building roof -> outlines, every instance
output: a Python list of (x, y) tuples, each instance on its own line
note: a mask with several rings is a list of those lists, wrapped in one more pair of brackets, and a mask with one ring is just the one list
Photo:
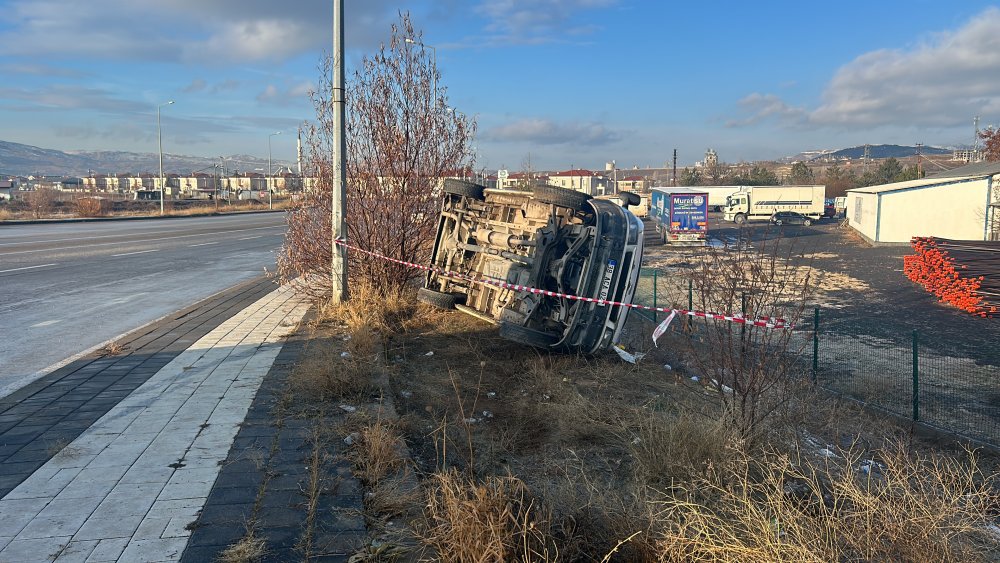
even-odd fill
[(973, 174), (957, 176), (925, 178), (900, 182), (857, 188), (846, 190), (849, 192), (873, 194), (901, 191), (909, 189), (939, 185), (945, 185), (955, 183), (959, 181), (968, 180), (985, 177), (987, 175), (981, 174)]
[(984, 176), (1000, 174), (1000, 162), (980, 162), (933, 174), (927, 176), (930, 178), (949, 178), (975, 176)]
[(624, 177), (623, 181), (641, 181), (645, 180), (645, 177), (641, 176), (630, 176), (625, 178)]
[(593, 176), (597, 175), (596, 173), (585, 169), (574, 169), (551, 174), (550, 177), (565, 177), (570, 176), (574, 177), (583, 176)]

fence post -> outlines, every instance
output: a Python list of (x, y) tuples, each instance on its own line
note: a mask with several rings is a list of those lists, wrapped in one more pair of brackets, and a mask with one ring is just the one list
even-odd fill
[(818, 361), (819, 341), (818, 334), (819, 328), (820, 310), (819, 306), (815, 306), (814, 313), (813, 351), (812, 376), (814, 385), (818, 380)]
[(689, 277), (688, 283), (689, 287), (688, 288), (688, 311), (693, 310), (693, 279)]
[(918, 331), (913, 329), (912, 334), (912, 419), (915, 421), (919, 420), (919, 371), (918, 348)]
[(653, 316), (653, 320), (655, 323), (658, 319), (658, 312), (654, 310), (657, 308), (657, 290), (658, 286), (657, 282), (658, 276), (658, 270), (654, 269), (653, 272), (653, 305), (654, 311), (652, 312)]

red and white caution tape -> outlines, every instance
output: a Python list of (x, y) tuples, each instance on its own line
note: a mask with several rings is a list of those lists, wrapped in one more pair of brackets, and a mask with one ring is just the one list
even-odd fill
[(670, 315), (657, 329), (658, 335), (654, 330), (654, 342), (667, 328), (675, 315), (683, 315), (701, 318), (723, 320), (739, 324), (768, 328), (794, 330), (794, 325), (789, 324), (783, 319), (763, 316), (755, 319), (749, 319), (739, 315), (727, 315), (719, 313), (649, 306), (581, 296), (534, 288), (487, 277), (476, 278), (462, 273), (445, 270), (437, 267), (418, 264), (397, 259), (352, 245), (341, 239), (335, 239), (335, 243), (346, 248), (383, 260), (412, 268), (435, 273), (444, 277), (519, 291), (548, 296), (604, 305), (618, 306), (642, 310), (666, 313)]

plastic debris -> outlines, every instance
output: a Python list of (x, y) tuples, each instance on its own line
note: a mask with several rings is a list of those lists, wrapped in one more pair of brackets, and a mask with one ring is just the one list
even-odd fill
[(487, 398), (491, 398), (490, 399), (497, 397), (497, 393), (492, 391), (487, 393)]
[(690, 380), (694, 382), (699, 382), (700, 380), (700, 378), (699, 377), (695, 375), (690, 377)]
[(351, 356), (350, 352), (344, 351), (339, 355), (343, 358), (348, 358)]
[(621, 347), (616, 345), (611, 348), (619, 355), (622, 360), (632, 364), (635, 364), (642, 359), (646, 355), (643, 353), (637, 353), (633, 354), (628, 352)]
[(400, 395), (404, 398), (408, 399), (412, 397), (413, 394), (412, 391), (404, 390), (400, 392)]
[(485, 418), (491, 418), (493, 417), (493, 413), (492, 412), (488, 410), (484, 410), (483, 412), (482, 410), (482, 416)]
[(480, 422), (480, 419), (472, 417), (464, 419), (464, 423), (471, 424), (479, 422)]
[(428, 356), (433, 356), (434, 354), (434, 352), (433, 351), (429, 351), (423, 355)]
[(351, 413), (356, 412), (357, 408), (353, 406), (344, 404), (340, 404), (339, 408), (346, 412)]
[(672, 366), (669, 364), (664, 364), (663, 367), (666, 371), (672, 371)]
[(353, 432), (344, 439), (344, 443), (348, 445), (352, 445), (359, 441), (361, 437), (359, 433)]

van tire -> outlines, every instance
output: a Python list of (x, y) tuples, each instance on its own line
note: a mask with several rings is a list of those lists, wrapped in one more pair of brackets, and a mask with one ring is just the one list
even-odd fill
[(501, 337), (518, 343), (540, 348), (549, 348), (559, 341), (559, 337), (546, 332), (540, 331), (509, 322), (501, 322), (499, 328), (499, 333)]
[(476, 200), (483, 200), (485, 187), (474, 183), (455, 179), (444, 179), (443, 192), (450, 195), (455, 195)]
[(747, 220), (745, 214), (741, 213), (735, 215), (734, 220), (735, 223), (740, 225), (745, 224)]
[(539, 185), (532, 188), (534, 198), (541, 203), (554, 205), (571, 209), (574, 211), (582, 210), (588, 201), (593, 198), (582, 192), (549, 185)]
[(426, 288), (419, 288), (417, 292), (417, 300), (421, 302), (437, 308), (447, 310), (454, 309), (459, 300), (458, 296), (454, 294), (441, 292)]

